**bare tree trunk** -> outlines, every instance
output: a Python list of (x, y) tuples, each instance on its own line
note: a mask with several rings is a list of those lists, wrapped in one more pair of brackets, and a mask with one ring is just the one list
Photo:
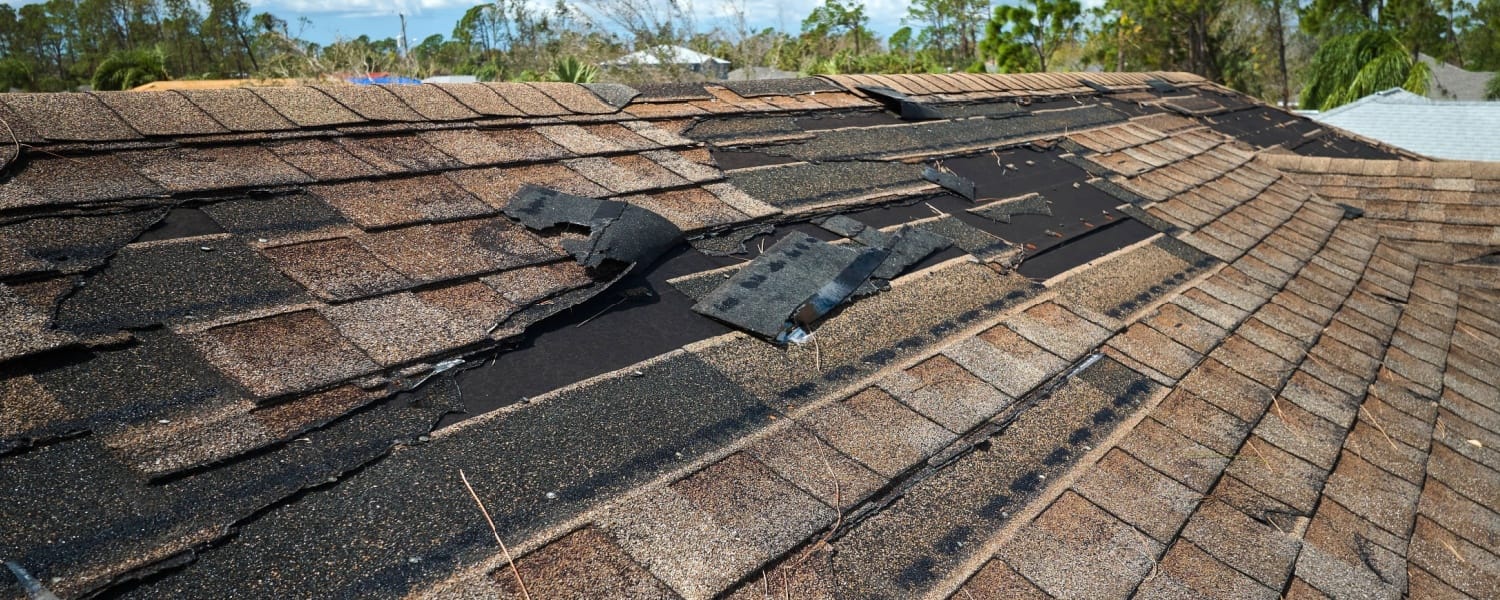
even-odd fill
[(1284, 17), (1282, 13), (1282, 0), (1272, 0), (1272, 7), (1274, 12), (1275, 32), (1277, 45), (1282, 94), (1282, 108), (1290, 108), (1289, 80), (1284, 33)]

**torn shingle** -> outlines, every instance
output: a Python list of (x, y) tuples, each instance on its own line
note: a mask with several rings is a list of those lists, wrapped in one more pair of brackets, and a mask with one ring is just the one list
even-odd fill
[(681, 231), (669, 221), (654, 212), (623, 202), (579, 197), (536, 186), (528, 186), (521, 189), (504, 209), (505, 214), (520, 221), (530, 229), (543, 230), (565, 224), (589, 227), (590, 234), (587, 240), (564, 240), (561, 246), (582, 264), (591, 267), (598, 267), (607, 259), (634, 266), (647, 266), (681, 239)]
[(1010, 223), (1012, 215), (1037, 215), (1052, 216), (1050, 202), (1038, 193), (1030, 193), (1018, 197), (994, 201), (981, 206), (969, 209), (969, 212), (1003, 223)]
[(867, 248), (858, 250), (826, 243), (801, 233), (793, 232), (782, 239), (693, 306), (693, 310), (779, 342), (797, 340), (806, 335), (806, 328), (846, 299), (879, 267), (888, 254), (888, 250)]
[(586, 83), (581, 85), (593, 93), (606, 104), (616, 109), (622, 109), (641, 93), (626, 85), (610, 83)]
[(923, 178), (955, 193), (966, 199), (973, 201), (976, 196), (976, 186), (974, 182), (962, 176), (950, 171), (927, 166), (922, 171)]

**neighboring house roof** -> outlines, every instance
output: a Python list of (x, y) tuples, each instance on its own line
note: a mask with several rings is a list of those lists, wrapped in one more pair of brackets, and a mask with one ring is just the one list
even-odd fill
[[(67, 597), (364, 597), (703, 598), (1296, 596), (1489, 597), (1499, 579), (1500, 441), (1500, 164), (1429, 161), (1318, 125), (1183, 73), (867, 76), (647, 87), (535, 83), (305, 87), (183, 92), (0, 95), (6, 152), (0, 162), (0, 523), (0, 555), (26, 584)], [(726, 322), (789, 301), (796, 312), (762, 312), (813, 331), (806, 343), (779, 345)]]
[(1312, 116), (1317, 121), (1426, 156), (1458, 160), (1500, 160), (1500, 136), (1486, 134), (1500, 130), (1500, 102), (1473, 102), (1435, 101), (1398, 88), (1393, 88)]
[(1469, 71), (1435, 59), (1425, 54), (1420, 54), (1420, 60), (1428, 65), (1432, 73), (1432, 78), (1426, 96), (1436, 100), (1481, 101), (1486, 99), (1486, 86), (1491, 79), (1496, 76), (1496, 72)]
[(785, 71), (769, 67), (752, 66), (735, 69), (728, 72), (726, 79), (731, 80), (754, 80), (795, 78), (799, 75), (795, 72)]
[(621, 56), (608, 64), (621, 65), (701, 64), (710, 63), (728, 65), (730, 61), (712, 56), (683, 47), (682, 46), (658, 46), (637, 51)]
[(422, 79), (422, 83), (444, 84), (459, 83), (478, 83), (477, 77), (473, 75), (440, 75), (438, 76), (433, 76)]

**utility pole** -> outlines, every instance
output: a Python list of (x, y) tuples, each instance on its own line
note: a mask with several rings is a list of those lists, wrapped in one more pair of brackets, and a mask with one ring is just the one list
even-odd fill
[(409, 55), (409, 51), (406, 28), (406, 21), (404, 13), (398, 13), (401, 29), (399, 48), (403, 60), (407, 59)]

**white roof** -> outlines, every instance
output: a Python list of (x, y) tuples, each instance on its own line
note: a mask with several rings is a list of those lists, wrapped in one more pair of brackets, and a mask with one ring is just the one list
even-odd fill
[(1434, 158), (1465, 160), (1500, 161), (1500, 101), (1436, 101), (1397, 88), (1373, 94), (1349, 104), (1310, 116), (1317, 121)]
[(422, 79), (422, 83), (473, 83), (477, 82), (477, 77), (472, 75), (442, 75), (438, 76), (433, 76)]
[(709, 62), (727, 65), (730, 61), (718, 58), (679, 46), (658, 46), (627, 54), (611, 62), (618, 65), (656, 65), (663, 64), (663, 59), (669, 64), (701, 64)]

